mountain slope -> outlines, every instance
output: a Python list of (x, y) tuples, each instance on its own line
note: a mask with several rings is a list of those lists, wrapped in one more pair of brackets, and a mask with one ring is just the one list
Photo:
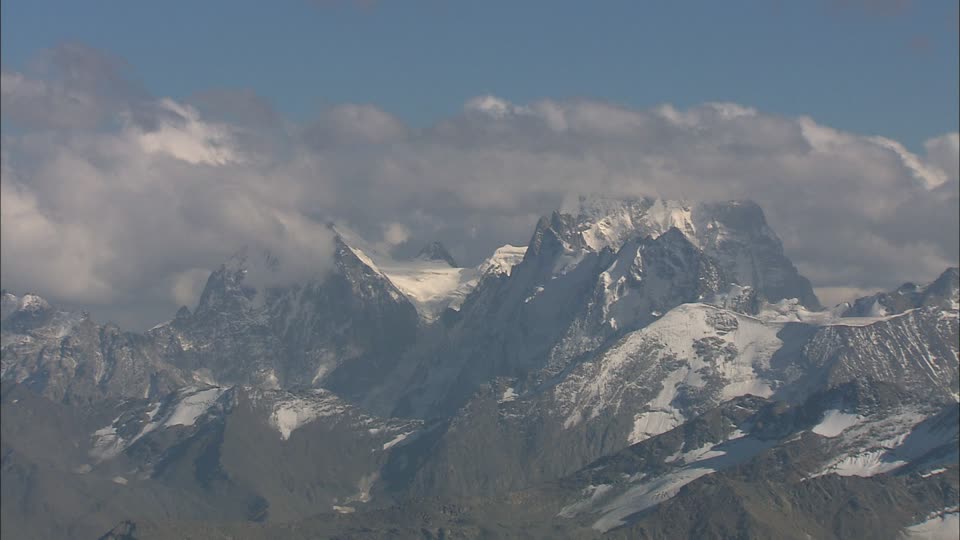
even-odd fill
[(419, 460), (421, 467), (403, 476), (415, 494), (490, 494), (507, 491), (569, 473), (601, 456), (681, 426), (703, 412), (737, 396), (753, 395), (802, 403), (813, 395), (854, 382), (894, 386), (933, 405), (957, 402), (957, 310), (918, 309), (896, 316), (857, 320), (817, 313), (807, 323), (784, 321), (777, 310), (764, 310), (758, 318), (705, 303), (679, 305), (650, 325), (627, 334), (542, 386), (524, 387), (522, 379), (502, 378), (483, 388), (439, 431), (434, 444), (416, 451), (430, 456)]
[(384, 537), (464, 538), (569, 537), (879, 537), (949, 525), (956, 512), (960, 378), (957, 270), (949, 269), (932, 284), (905, 286), (823, 311), (756, 205), (748, 202), (689, 203), (651, 199), (581, 198), (569, 208), (540, 219), (526, 247), (505, 246), (476, 268), (457, 268), (441, 246), (432, 246), (415, 261), (395, 261), (335, 230), (332, 265), (292, 280), (276, 257), (239, 255), (212, 273), (197, 306), (139, 335), (51, 305), (38, 296), (2, 294), (2, 397), (3, 534), (18, 537), (155, 537)]

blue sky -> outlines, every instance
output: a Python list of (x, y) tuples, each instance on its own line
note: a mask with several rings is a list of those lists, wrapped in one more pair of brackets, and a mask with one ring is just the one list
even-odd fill
[(126, 2), (53, 2), (42, 0), (2, 0), (2, 61), (5, 69), (23, 70), (39, 51), (73, 40), (122, 57), (153, 94), (183, 99), (208, 89), (251, 89), (294, 120), (308, 119), (331, 103), (372, 103), (414, 125), (426, 125), (460, 110), (468, 98), (488, 92), (522, 104), (540, 98), (588, 97), (641, 109), (667, 102), (684, 107), (708, 101), (731, 101), (786, 116), (809, 115), (820, 122), (858, 133), (891, 137), (916, 150), (927, 137), (958, 130), (957, 3), (953, 1), (862, 0), (795, 2), (604, 2), (530, 1), (524, 2), (350, 1), (209, 1), (186, 3)]

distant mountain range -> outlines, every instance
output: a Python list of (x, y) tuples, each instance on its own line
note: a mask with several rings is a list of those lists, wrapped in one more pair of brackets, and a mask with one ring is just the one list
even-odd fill
[(247, 282), (249, 271), (273, 271), (285, 263), (267, 254), (239, 254), (211, 273), (198, 303), (142, 334), (98, 323), (85, 313), (59, 309), (36, 294), (2, 292), (2, 534), (4, 538), (844, 538), (955, 537), (960, 523), (958, 269), (950, 268), (930, 284), (913, 284), (825, 309), (787, 256), (759, 206), (747, 201), (691, 204), (675, 201), (594, 197), (540, 219), (526, 247), (504, 246), (476, 268), (460, 268), (443, 244), (431, 243), (414, 260), (395, 261), (335, 228), (333, 270), (300, 283), (259, 289)]

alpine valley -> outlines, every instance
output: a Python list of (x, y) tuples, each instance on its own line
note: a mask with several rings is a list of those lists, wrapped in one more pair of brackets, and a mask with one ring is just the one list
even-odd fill
[(249, 272), (271, 272), (285, 263), (268, 254), (242, 252), (211, 273), (198, 303), (144, 333), (135, 333), (50, 304), (38, 293), (2, 292), (2, 536), (6, 538), (771, 538), (952, 538), (960, 526), (958, 268), (948, 268), (936, 279), (825, 308), (788, 258), (759, 206), (747, 201), (692, 203), (643, 198), (580, 197), (578, 203), (539, 220), (527, 246), (503, 246), (476, 268), (461, 268), (442, 244), (432, 243), (411, 260), (395, 260), (334, 225), (333, 269), (299, 283), (257, 289)]

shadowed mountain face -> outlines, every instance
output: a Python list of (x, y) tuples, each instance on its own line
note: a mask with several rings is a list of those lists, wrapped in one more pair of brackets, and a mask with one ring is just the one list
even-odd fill
[(437, 241), (434, 241), (420, 250), (416, 257), (417, 260), (434, 261), (442, 261), (446, 263), (451, 267), (455, 268), (459, 266), (443, 244)]
[(207, 372), (214, 382), (226, 384), (252, 384), (269, 388), (316, 386), (329, 377), (328, 384), (349, 395), (389, 369), (389, 365), (417, 339), (418, 319), (415, 308), (387, 278), (361, 260), (357, 253), (337, 235), (335, 242), (333, 270), (319, 279), (280, 288), (255, 289), (246, 285), (247, 260), (234, 261), (211, 274), (196, 310), (192, 314), (183, 313), (172, 321), (149, 331), (174, 364), (188, 370)]
[(855, 300), (844, 312), (844, 316), (853, 317), (876, 316), (883, 316), (897, 314), (909, 310), (924, 307), (937, 307), (945, 309), (956, 309), (960, 295), (960, 268), (949, 268), (933, 282), (925, 285), (918, 285), (911, 283), (906, 283), (893, 291), (880, 293)]
[(197, 305), (140, 335), (49, 304), (38, 295), (2, 293), (2, 532), (4, 537), (165, 538), (197, 537), (652, 538), (809, 538), (888, 537), (956, 528), (958, 498), (957, 401), (960, 396), (957, 269), (949, 269), (931, 284), (911, 284), (822, 311), (809, 283), (791, 264), (758, 206), (749, 202), (696, 204), (650, 199), (584, 199), (539, 221), (526, 249), (506, 245), (476, 269), (461, 269), (439, 242), (426, 246), (415, 261), (381, 261), (336, 235), (332, 269), (301, 282), (267, 286), (284, 262), (271, 257), (237, 256), (212, 273)]

